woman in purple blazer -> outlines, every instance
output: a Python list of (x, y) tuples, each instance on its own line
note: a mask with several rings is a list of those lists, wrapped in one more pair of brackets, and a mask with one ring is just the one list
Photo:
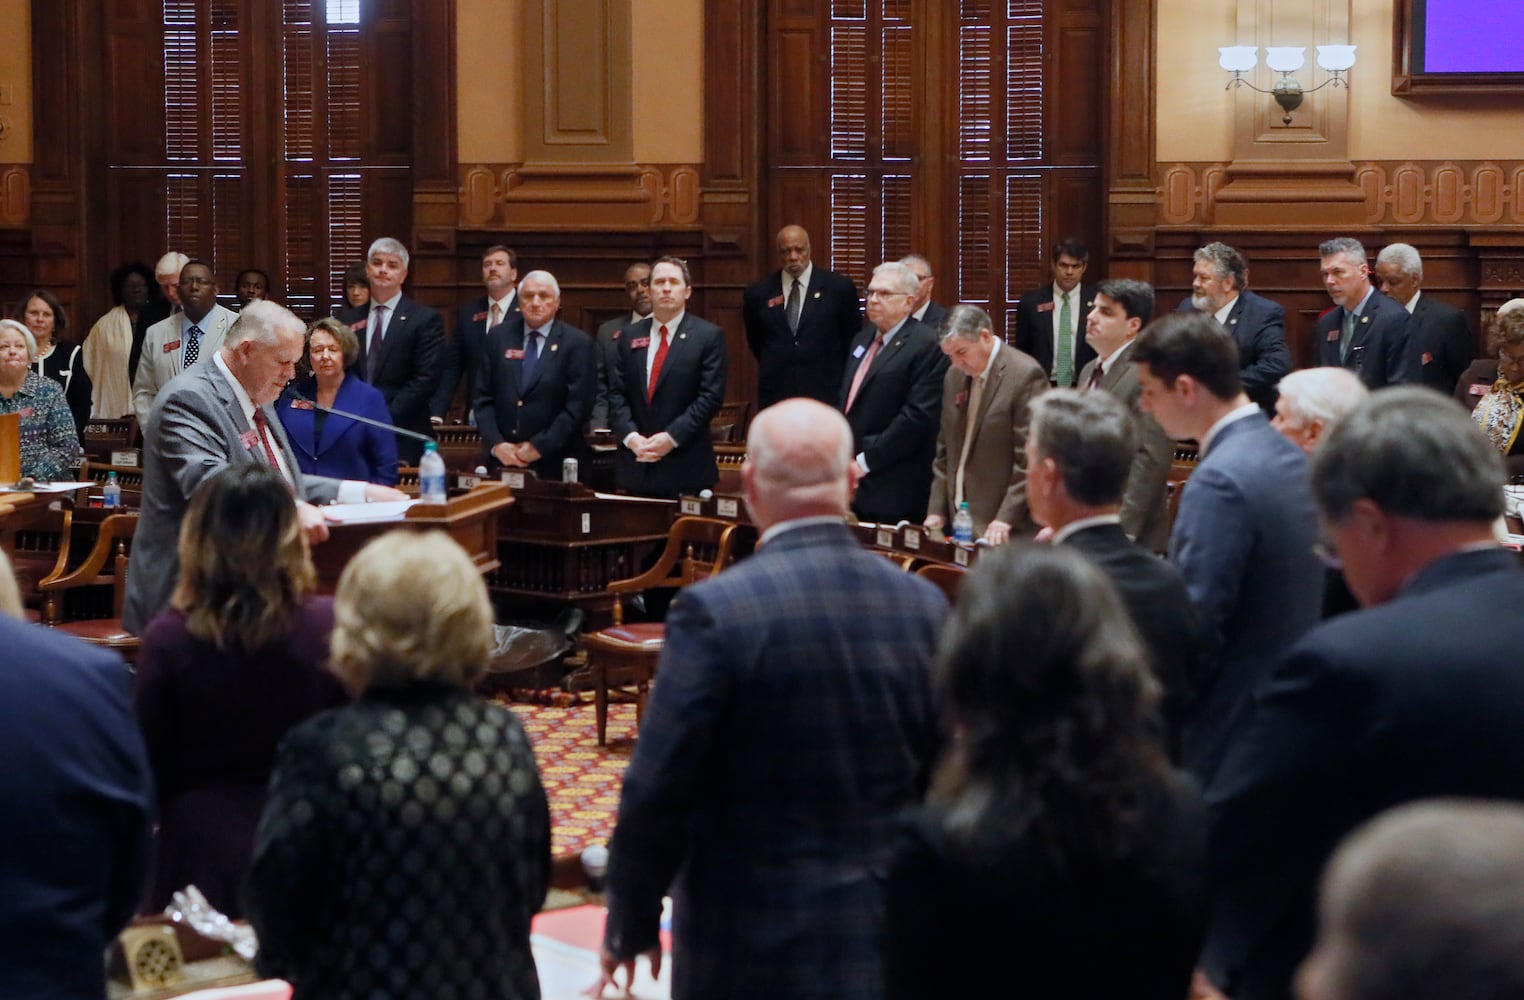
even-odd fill
[(294, 382), (275, 406), (301, 470), (308, 474), (394, 486), (398, 480), (396, 439), (392, 432), (319, 409), (326, 407), (358, 414), (388, 424), (393, 421), (381, 392), (347, 371), (358, 356), (359, 345), (354, 333), (338, 320), (327, 318), (315, 322), (308, 331), (306, 360), (312, 376)]
[(158, 911), (186, 884), (196, 884), (212, 904), (235, 918), (241, 915), (240, 884), (249, 865), (254, 834), (280, 739), (296, 723), (347, 700), (338, 679), (327, 670), (329, 638), (334, 623), (332, 599), (311, 594), (315, 575), (287, 482), (261, 464), (232, 465), (206, 482), (193, 496), (180, 535), (181, 575), (169, 609), (145, 628), (138, 662), (136, 703), (158, 789), (159, 823), (153, 879), (144, 911)]

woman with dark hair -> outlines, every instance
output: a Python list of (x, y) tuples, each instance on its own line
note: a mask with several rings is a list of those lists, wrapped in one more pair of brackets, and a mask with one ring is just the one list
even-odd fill
[(345, 272), (344, 279), (344, 288), (345, 300), (347, 308), (357, 308), (367, 305), (370, 299), (369, 281), (366, 264), (359, 262), (348, 267)]
[(937, 684), (953, 735), (926, 807), (907, 823), (889, 873), (886, 957), (889, 997), (967, 996), (1126, 997), (1130, 1000), (1184, 1000), (1201, 942), (1205, 911), (1206, 813), (1192, 779), (1170, 768), (1154, 722), (1158, 692), (1144, 648), (1110, 582), (1080, 554), (1067, 548), (1019, 544), (1013, 550), (986, 553), (965, 580), (939, 652)]
[(360, 377), (347, 372), (359, 355), (359, 341), (350, 327), (331, 317), (316, 321), (308, 328), (304, 366), (311, 374), (292, 383), (277, 404), (277, 412), (303, 473), (394, 486), (398, 480), (396, 436), (389, 431), (326, 410), (331, 407), (388, 424), (392, 420), (383, 394)]
[(91, 383), (83, 367), (83, 348), (70, 338), (67, 314), (57, 298), (48, 290), (36, 289), (28, 296), (18, 317), (31, 332), (37, 345), (37, 356), (33, 364), (37, 373), (61, 385), (73, 417), (79, 438), (83, 443), (84, 429), (91, 412)]
[(144, 631), (138, 663), (137, 707), (159, 790), (159, 823), (155, 870), (145, 911), (163, 909), (174, 891), (195, 883), (213, 905), (234, 917), (242, 914), (239, 886), (249, 863), (253, 838), (279, 741), (292, 725), (345, 700), (341, 686), (327, 669), (329, 636), (333, 625), (332, 600), (311, 594), (315, 575), (289, 488), (282, 477), (260, 464), (231, 465), (196, 491), (182, 524), (179, 547), (181, 574), (168, 611), (153, 620)]
[(133, 328), (141, 313), (158, 289), (152, 270), (139, 261), (115, 268), (110, 275), (110, 287), (114, 306), (93, 325), (83, 344), (83, 365), (91, 386), (91, 414), (104, 420), (133, 415), (132, 388), (129, 373), (129, 359), (133, 344)]

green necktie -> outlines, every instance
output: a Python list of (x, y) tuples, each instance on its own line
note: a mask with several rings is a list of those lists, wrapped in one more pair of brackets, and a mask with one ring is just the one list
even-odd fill
[(1058, 322), (1058, 327), (1056, 335), (1056, 355), (1054, 361), (1054, 376), (1058, 387), (1072, 387), (1074, 380), (1071, 324), (1072, 312), (1069, 293), (1063, 293)]
[(1341, 363), (1346, 362), (1353, 335), (1356, 318), (1355, 314), (1346, 310), (1343, 318), (1342, 333), (1340, 344), (1340, 353)]

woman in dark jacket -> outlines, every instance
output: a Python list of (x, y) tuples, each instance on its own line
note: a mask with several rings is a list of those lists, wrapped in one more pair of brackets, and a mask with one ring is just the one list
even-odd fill
[(318, 408), (330, 407), (389, 424), (393, 421), (382, 393), (348, 370), (360, 352), (357, 337), (347, 326), (328, 317), (316, 322), (308, 329), (305, 362), (312, 374), (293, 383), (275, 406), (302, 473), (395, 486), (398, 479), (396, 438), (393, 432)]
[(909, 821), (896, 851), (888, 886), (887, 975), (889, 997), (969, 996), (1126, 997), (1130, 1000), (1183, 1000), (1187, 995), (1204, 925), (1206, 817), (1200, 794), (1188, 776), (1170, 769), (1153, 720), (1158, 691), (1145, 652), (1113, 587), (1082, 555), (1065, 547), (1019, 545), (983, 556), (963, 584), (939, 654), (938, 685), (954, 734), (927, 807)]
[(548, 803), (525, 732), (513, 712), (475, 696), (470, 686), (487, 665), (492, 639), (492, 611), (480, 572), (458, 544), (442, 533), (394, 531), (368, 544), (350, 561), (338, 585), (333, 665), (358, 700), (295, 728), (282, 745), (256, 842), (248, 896), (250, 918), (260, 938), (259, 971), (294, 983), (296, 997), (455, 997), (537, 998), (540, 990), (529, 940), (531, 919), (544, 902), (551, 867)]

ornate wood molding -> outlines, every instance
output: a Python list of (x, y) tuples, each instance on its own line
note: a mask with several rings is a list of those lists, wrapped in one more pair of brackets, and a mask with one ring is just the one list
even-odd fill
[(521, 164), (463, 164), (460, 169), (459, 204), (461, 226), (471, 228), (631, 229), (670, 228), (698, 225), (700, 216), (700, 166), (695, 164), (560, 164), (550, 168)]
[[(1364, 196), (1358, 224), (1377, 226), (1421, 226), (1478, 227), (1524, 225), (1524, 161), (1395, 160), (1354, 162), (1354, 182)], [(1226, 222), (1218, 215), (1219, 195), (1235, 168), (1229, 163), (1192, 162), (1160, 164), (1157, 173), (1160, 224), (1209, 226)], [(1288, 218), (1280, 221), (1285, 226), (1301, 226), (1302, 220)], [(1312, 221), (1313, 228), (1328, 228), (1328, 220)]]
[(0, 168), (0, 227), (9, 228), (25, 228), (30, 222), (30, 204), (31, 184), (28, 166), (23, 164), (14, 164)]

